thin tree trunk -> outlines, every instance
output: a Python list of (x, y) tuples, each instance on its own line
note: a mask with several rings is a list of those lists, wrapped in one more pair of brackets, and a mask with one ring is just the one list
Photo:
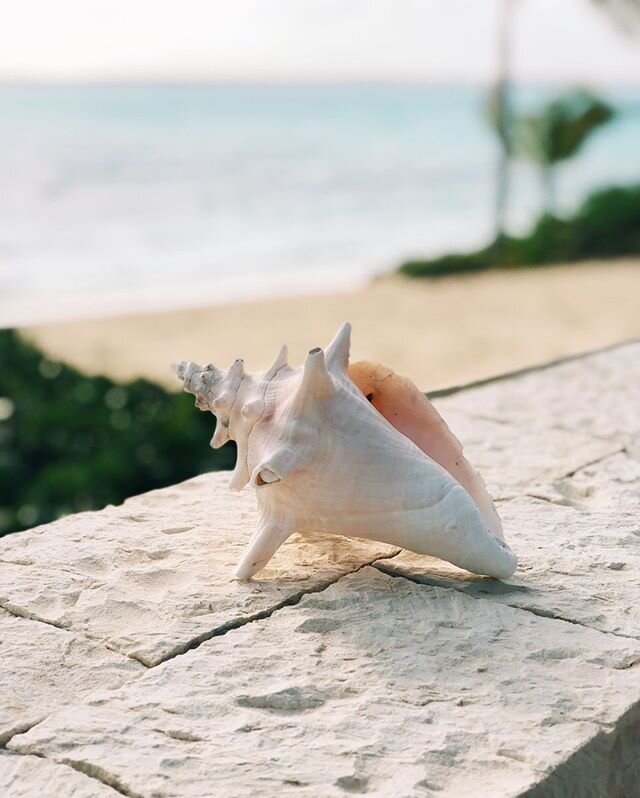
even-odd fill
[(547, 215), (555, 216), (556, 212), (556, 200), (555, 179), (554, 168), (550, 165), (545, 165), (542, 169), (542, 178), (545, 203), (545, 210)]
[(498, 13), (498, 44), (497, 77), (495, 89), (497, 131), (500, 142), (500, 151), (496, 171), (495, 205), (494, 210), (494, 228), (495, 240), (499, 244), (505, 233), (510, 184), (510, 162), (512, 151), (511, 115), (509, 91), (510, 75), (510, 34), (512, 14), (512, 0), (499, 0)]

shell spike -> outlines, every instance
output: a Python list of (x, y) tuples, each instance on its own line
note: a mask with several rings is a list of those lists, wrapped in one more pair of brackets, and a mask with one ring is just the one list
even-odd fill
[(222, 380), (224, 376), (224, 372), (216, 368), (213, 364), (209, 363), (203, 369), (206, 376), (206, 380), (210, 386), (211, 385), (216, 384)]
[(271, 379), (279, 370), (288, 364), (288, 347), (284, 344), (279, 351), (273, 364), (268, 370), (265, 375), (267, 379)]
[(236, 464), (231, 476), (229, 484), (229, 489), (235, 492), (241, 491), (249, 482), (251, 475), (248, 470), (247, 461), (247, 442), (242, 440), (236, 440), (238, 450)]
[(215, 449), (219, 448), (230, 440), (228, 426), (225, 426), (221, 421), (217, 421), (214, 434), (210, 442), (210, 446)]
[(325, 355), (327, 366), (330, 372), (335, 371), (345, 373), (348, 367), (350, 350), (351, 326), (347, 321), (341, 327), (332, 341), (327, 347), (325, 351)]
[(210, 406), (214, 413), (217, 415), (221, 413), (229, 413), (235, 401), (237, 391), (227, 389), (217, 397), (211, 401)]
[(331, 394), (334, 388), (333, 383), (326, 366), (324, 352), (319, 346), (309, 351), (304, 367), (302, 381), (298, 390), (298, 400), (304, 401), (324, 398)]
[(249, 579), (264, 567), (283, 543), (292, 535), (295, 530), (293, 519), (285, 517), (263, 517), (256, 532), (236, 569), (235, 574), (236, 579), (241, 580)]
[(244, 376), (244, 361), (241, 359), (236, 359), (230, 367), (227, 372), (226, 377), (228, 379), (236, 379), (241, 380)]

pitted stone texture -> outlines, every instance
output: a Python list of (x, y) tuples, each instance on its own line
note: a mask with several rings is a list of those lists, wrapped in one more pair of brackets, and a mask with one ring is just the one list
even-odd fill
[(465, 454), (483, 476), (492, 495), (498, 499), (513, 497), (540, 485), (567, 476), (587, 464), (624, 449), (640, 458), (640, 343), (631, 343), (614, 349), (461, 392), (434, 402), (465, 448)]
[(519, 426), (509, 423), (501, 423), (488, 419), (474, 417), (457, 409), (447, 409), (438, 403), (438, 407), (448, 425), (462, 443), (465, 455), (483, 478), (492, 497), (497, 501), (522, 495), (539, 486), (564, 477), (585, 465), (618, 452), (623, 448), (623, 438), (620, 434), (607, 439), (591, 435), (587, 428), (581, 433), (555, 428), (551, 425), (543, 428), (535, 424)]
[(233, 580), (233, 571), (255, 528), (257, 515), (252, 491), (235, 494), (226, 489), (230, 474), (222, 473), (199, 476), (182, 484), (129, 499), (120, 507), (66, 517), (55, 523), (0, 539), (0, 605), (24, 615), (44, 620), (99, 640), (151, 666), (226, 628), (244, 622), (311, 591), (318, 590), (343, 575), (377, 559), (399, 551), (388, 545), (331, 536), (291, 537), (254, 581), (245, 584)]
[(0, 795), (4, 798), (120, 798), (121, 793), (95, 779), (74, 770), (67, 766), (47, 761), (39, 757), (18, 755), (0, 750)]
[(572, 477), (560, 480), (535, 492), (539, 498), (523, 497), (501, 503), (499, 508), (507, 539), (519, 556), (519, 565), (515, 575), (505, 583), (470, 574), (441, 561), (405, 552), (378, 564), (382, 570), (426, 583), (454, 587), (471, 595), (523, 608), (542, 615), (558, 617), (603, 631), (640, 639), (640, 463), (624, 454), (618, 454), (580, 470)]
[(119, 690), (97, 695), (57, 714), (10, 742), (10, 749), (107, 770), (127, 790), (141, 796), (303, 796), (341, 796), (358, 793), (380, 796), (467, 796), (480, 794), (503, 797), (520, 795), (550, 774), (567, 776), (564, 786), (587, 798), (610, 794), (640, 774), (625, 745), (638, 719), (632, 708), (640, 698), (640, 643), (471, 598), (457, 591), (423, 586), (367, 568), (265, 619), (237, 629), (159, 667)]
[(520, 434), (530, 430), (562, 430), (577, 434), (579, 438), (586, 436), (600, 439), (621, 441), (624, 445), (640, 433), (640, 343), (635, 342), (523, 375), (501, 380), (481, 387), (466, 390), (438, 400), (437, 404), (443, 414), (456, 410), (501, 424), (511, 424)]
[(78, 700), (96, 688), (114, 688), (141, 675), (146, 670), (141, 664), (109, 650), (102, 645), (71, 633), (36, 621), (18, 618), (0, 610), (0, 745), (18, 731), (23, 731), (65, 704)]

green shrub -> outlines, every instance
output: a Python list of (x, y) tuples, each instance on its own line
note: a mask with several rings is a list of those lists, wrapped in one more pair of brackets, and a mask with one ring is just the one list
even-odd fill
[(412, 260), (401, 265), (398, 269), (400, 273), (414, 277), (434, 277), (480, 271), (491, 268), (504, 268), (562, 263), (598, 258), (640, 254), (640, 186), (607, 188), (589, 196), (572, 217), (564, 220), (548, 214), (540, 217), (529, 234), (520, 238), (503, 236), (484, 249), (464, 254), (452, 254), (426, 260)]
[(555, 262), (565, 262), (575, 259), (575, 248), (572, 224), (545, 213), (537, 222), (528, 236), (513, 239), (513, 265), (520, 266), (531, 266), (547, 264)]
[(50, 360), (12, 331), (0, 331), (0, 535), (49, 521), (70, 512), (100, 508), (110, 503), (120, 503), (128, 496), (177, 482), (206, 471), (232, 468), (235, 457), (233, 445), (214, 451), (207, 446), (216, 422), (212, 414), (195, 412), (192, 397), (182, 393), (173, 394), (146, 380), (118, 383), (104, 377), (89, 377), (68, 366)]
[(399, 268), (400, 273), (411, 276), (427, 276), (436, 277), (454, 273), (465, 273), (483, 271), (492, 265), (486, 249), (478, 252), (466, 254), (450, 254), (426, 261), (417, 260), (404, 262)]
[(579, 257), (590, 258), (621, 256), (640, 253), (640, 186), (624, 188), (620, 187), (606, 189), (590, 195), (580, 208), (574, 219), (576, 246), (579, 252)]

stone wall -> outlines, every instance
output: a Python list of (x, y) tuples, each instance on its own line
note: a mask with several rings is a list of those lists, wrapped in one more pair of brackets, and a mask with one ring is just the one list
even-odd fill
[(105, 796), (314, 796), (568, 796), (638, 798), (640, 788), (640, 344), (632, 344), (458, 392), (436, 402), (496, 497), (509, 541), (521, 560), (517, 573), (506, 583), (474, 576), (439, 561), (373, 543), (328, 537), (291, 538), (257, 580), (239, 584), (230, 576), (255, 524), (254, 496), (226, 491), (227, 474), (212, 474), (128, 500), (122, 506), (74, 516), (0, 540), (0, 796)]

